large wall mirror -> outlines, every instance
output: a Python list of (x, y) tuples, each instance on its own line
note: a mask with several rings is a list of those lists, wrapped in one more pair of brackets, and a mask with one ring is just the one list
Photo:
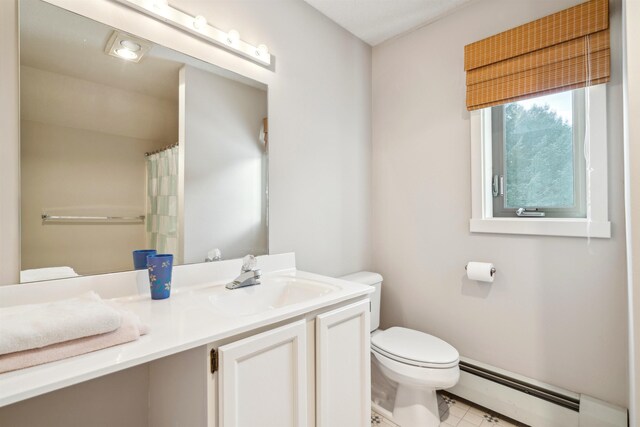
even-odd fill
[(107, 26), (39, 0), (20, 0), (21, 190), (21, 282), (131, 270), (133, 249), (154, 249), (161, 253), (173, 253), (176, 264), (205, 262), (219, 248), (224, 259), (268, 253), (268, 217), (267, 180), (268, 140), (267, 87), (263, 84)]

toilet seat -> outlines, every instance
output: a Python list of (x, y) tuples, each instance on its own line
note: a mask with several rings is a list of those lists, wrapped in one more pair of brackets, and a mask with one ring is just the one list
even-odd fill
[(372, 351), (387, 357), (398, 362), (419, 367), (437, 369), (445, 369), (456, 367), (459, 361), (459, 353), (453, 346), (438, 338), (422, 332), (400, 327), (393, 327), (376, 334), (371, 337), (371, 343)]
[(401, 385), (421, 390), (433, 390), (453, 387), (458, 381), (460, 373), (459, 366), (456, 365), (449, 368), (431, 368), (412, 365), (389, 358), (375, 351), (372, 351), (373, 358), (372, 363), (376, 364), (387, 378)]

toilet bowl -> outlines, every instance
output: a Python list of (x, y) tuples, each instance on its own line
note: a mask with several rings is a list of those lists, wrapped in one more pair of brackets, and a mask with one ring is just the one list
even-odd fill
[(436, 390), (453, 387), (459, 380), (459, 354), (455, 348), (441, 339), (419, 331), (400, 327), (392, 327), (386, 330), (378, 330), (382, 276), (376, 273), (361, 272), (342, 277), (342, 279), (374, 286), (376, 291), (371, 295), (371, 349), (373, 360), (384, 376), (398, 384), (393, 410), (393, 421), (403, 427), (438, 427), (440, 423)]
[(440, 339), (418, 331), (397, 327), (393, 327), (373, 335), (371, 349), (375, 362), (386, 377), (398, 384), (393, 411), (394, 421), (402, 427), (435, 427), (440, 425), (436, 390), (453, 387), (459, 380), (458, 353), (452, 346)]

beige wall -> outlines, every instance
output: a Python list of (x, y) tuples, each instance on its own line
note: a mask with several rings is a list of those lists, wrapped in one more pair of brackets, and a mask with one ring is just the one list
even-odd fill
[[(382, 299), (382, 326), (403, 325), (437, 335), (454, 345), (462, 355), (577, 392), (584, 393), (627, 407), (627, 366), (625, 248), (622, 181), (621, 13), (619, 0), (611, 1), (612, 79), (608, 86), (609, 213), (613, 231), (611, 240), (571, 238), (469, 233), (471, 199), (469, 114), (465, 107), (464, 45), (576, 4), (578, 0), (546, 1), (484, 0), (473, 2), (453, 14), (409, 34), (373, 48), (373, 208), (374, 268), (384, 276)], [(494, 284), (479, 284), (466, 280), (464, 267), (468, 261), (491, 261), (499, 270)]]
[(148, 410), (149, 365), (145, 364), (102, 377), (0, 408), (0, 425), (15, 427), (77, 427), (81, 426), (102, 427), (139, 427), (148, 426)]
[(626, 101), (627, 173), (627, 213), (628, 235), (628, 259), (630, 330), (630, 370), (632, 374), (630, 379), (631, 397), (630, 405), (631, 413), (630, 426), (640, 425), (640, 357), (640, 123), (638, 119), (640, 115), (640, 20), (640, 3), (636, 0), (625, 0), (626, 28)]
[(184, 101), (185, 136), (182, 151), (184, 158), (184, 263), (204, 262), (209, 249), (220, 248), (224, 259), (240, 258), (248, 254), (262, 255), (268, 253), (266, 187), (267, 169), (265, 145), (258, 139), (263, 119), (267, 116), (267, 92), (187, 65), (181, 70)]
[(80, 274), (93, 274), (132, 269), (131, 250), (145, 247), (145, 228), (143, 224), (43, 224), (39, 216), (44, 212), (54, 215), (110, 215), (131, 216), (145, 214), (145, 153), (177, 140), (178, 103), (24, 66), (21, 70), (21, 207), (22, 269), (70, 265)]
[[(178, 108), (177, 101), (143, 94), (130, 89), (124, 89), (28, 66), (22, 65), (20, 75), (21, 83), (21, 119), (52, 124), (59, 126), (131, 138), (150, 140), (160, 143), (177, 143), (178, 125)], [(178, 72), (173, 80), (163, 83), (169, 86), (173, 86), (178, 90)]]

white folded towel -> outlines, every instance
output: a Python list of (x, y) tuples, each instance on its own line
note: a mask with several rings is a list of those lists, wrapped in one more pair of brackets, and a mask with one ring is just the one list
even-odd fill
[(0, 356), (0, 373), (16, 370), (64, 359), (137, 340), (140, 336), (149, 332), (148, 327), (140, 321), (139, 317), (132, 312), (122, 309), (122, 324), (120, 328), (108, 333), (86, 337), (55, 344), (45, 347), (7, 354)]
[(20, 351), (43, 347), (53, 344), (89, 336), (111, 332), (120, 327), (122, 320), (122, 313), (106, 303), (93, 291), (75, 298), (47, 303), (15, 306), (0, 308), (0, 355)]

